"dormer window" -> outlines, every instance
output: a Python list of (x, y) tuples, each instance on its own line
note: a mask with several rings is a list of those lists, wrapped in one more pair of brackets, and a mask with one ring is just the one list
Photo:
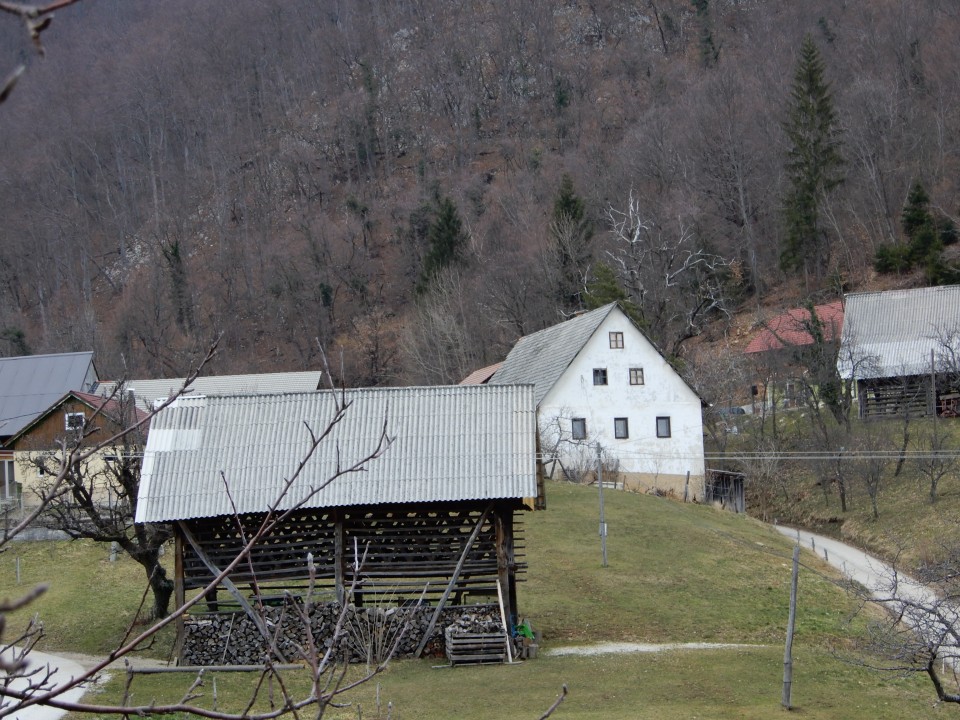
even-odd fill
[(593, 371), (593, 385), (608, 385), (607, 368), (594, 368)]
[(622, 332), (609, 332), (609, 347), (612, 349), (624, 349), (624, 337)]
[(85, 414), (81, 412), (65, 413), (65, 430), (70, 431), (77, 431), (83, 428), (85, 421)]

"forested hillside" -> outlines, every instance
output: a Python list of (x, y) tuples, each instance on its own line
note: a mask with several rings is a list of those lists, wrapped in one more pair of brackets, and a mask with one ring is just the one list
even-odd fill
[[(960, 163), (960, 6), (950, 0), (879, 0), (858, 4), (829, 0), (449, 1), (433, 0), (231, 0), (227, 2), (85, 0), (60, 11), (43, 37), (42, 58), (14, 16), (0, 16), (0, 77), (24, 62), (26, 70), (0, 113), (0, 355), (95, 349), (100, 376), (170, 376), (184, 373), (198, 347), (223, 334), (215, 373), (315, 369), (320, 349), (342, 354), (348, 384), (447, 383), (500, 358), (518, 336), (553, 323), (579, 305), (624, 295), (637, 305), (640, 320), (666, 351), (680, 356), (705, 327), (717, 338), (735, 309), (829, 298), (871, 282), (877, 250), (891, 284), (950, 280)], [(809, 186), (797, 171), (805, 135), (798, 87), (804, 67), (823, 93), (813, 111), (834, 154), (825, 174)], [(900, 217), (912, 188), (923, 192), (937, 235), (922, 241), (905, 231)]]

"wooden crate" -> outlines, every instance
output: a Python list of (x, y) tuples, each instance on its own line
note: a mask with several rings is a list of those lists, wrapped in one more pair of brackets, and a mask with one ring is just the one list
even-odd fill
[(448, 635), (446, 639), (446, 652), (451, 665), (464, 664), (495, 663), (504, 663), (507, 659), (507, 639), (505, 632), (488, 634), (462, 633), (453, 633)]

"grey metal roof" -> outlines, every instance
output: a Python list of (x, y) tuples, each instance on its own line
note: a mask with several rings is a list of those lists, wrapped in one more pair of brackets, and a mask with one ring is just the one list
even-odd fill
[[(187, 390), (187, 394), (217, 395), (266, 394), (317, 391), (320, 387), (322, 373), (318, 371), (206, 376), (196, 378)], [(183, 385), (187, 378), (171, 378), (167, 379), (151, 379), (129, 380), (124, 384), (126, 388), (133, 391), (141, 406), (150, 407), (155, 400), (168, 398), (177, 392)], [(97, 393), (104, 397), (110, 397), (114, 392), (119, 382), (101, 382), (97, 388)]]
[(960, 341), (960, 285), (917, 289), (847, 294), (838, 368), (841, 376), (862, 379), (922, 374), (930, 371), (931, 349), (937, 358), (943, 349), (942, 340), (952, 334), (954, 343)]
[(538, 405), (558, 380), (612, 310), (617, 306), (615, 302), (535, 333), (522, 337), (509, 353), (501, 368), (489, 382), (493, 384), (511, 384), (522, 383), (533, 384), (535, 400)]
[[(341, 476), (311, 496), (306, 507), (530, 497), (536, 496), (536, 421), (532, 387), (482, 385), (345, 390), (350, 407), (307, 463), (281, 507), (292, 507), (329, 479), (337, 466), (349, 467), (374, 451), (384, 425), (392, 441), (383, 456), (364, 464), (364, 471)], [(335, 414), (335, 395), (330, 391), (296, 394), (216, 397), (183, 397), (154, 416), (144, 456), (136, 518), (138, 522), (167, 521), (232, 514), (231, 497), (239, 513), (264, 511), (276, 499), (308, 449), (310, 438), (306, 425), (319, 434)], [(220, 474), (229, 482), (229, 497)]]
[(96, 380), (92, 351), (0, 358), (0, 438), (14, 435), (71, 390), (90, 392)]

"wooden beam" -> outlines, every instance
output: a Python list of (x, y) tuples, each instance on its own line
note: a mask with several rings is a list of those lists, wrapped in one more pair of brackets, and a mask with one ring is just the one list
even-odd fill
[(511, 582), (515, 569), (513, 539), (513, 512), (511, 508), (499, 507), (495, 513), (496, 523), (496, 545), (498, 576), (498, 580), (505, 594), (505, 606), (509, 613), (511, 622), (516, 617), (518, 611), (515, 594), (509, 591), (516, 584)]
[(429, 623), (414, 654), (414, 658), (420, 658), (422, 653), (435, 626), (441, 612), (458, 580), (467, 556), (477, 538), (488, 515), (494, 506), (492, 501), (483, 511), (464, 546), (457, 564), (446, 588), (437, 605)]
[(336, 510), (334, 525), (334, 574), (336, 598), (338, 603), (343, 607), (346, 601), (345, 595), (344, 576), (344, 530), (343, 513)]
[[(174, 591), (174, 602), (176, 608), (181, 608), (185, 603), (184, 564), (183, 542), (180, 533), (175, 533), (175, 568)], [(179, 613), (175, 623), (176, 633), (176, 638), (174, 650), (174, 656), (178, 665), (183, 660), (182, 656), (185, 626), (183, 613)]]
[[(247, 600), (235, 585), (228, 577), (224, 577), (222, 583), (227, 590), (251, 619), (268, 644), (268, 648), (283, 662), (287, 662), (275, 644), (263, 619), (252, 607)], [(222, 571), (210, 559), (193, 536), (187, 525), (184, 521), (177, 521), (181, 533), (191, 546), (193, 550), (214, 576), (219, 575)]]

